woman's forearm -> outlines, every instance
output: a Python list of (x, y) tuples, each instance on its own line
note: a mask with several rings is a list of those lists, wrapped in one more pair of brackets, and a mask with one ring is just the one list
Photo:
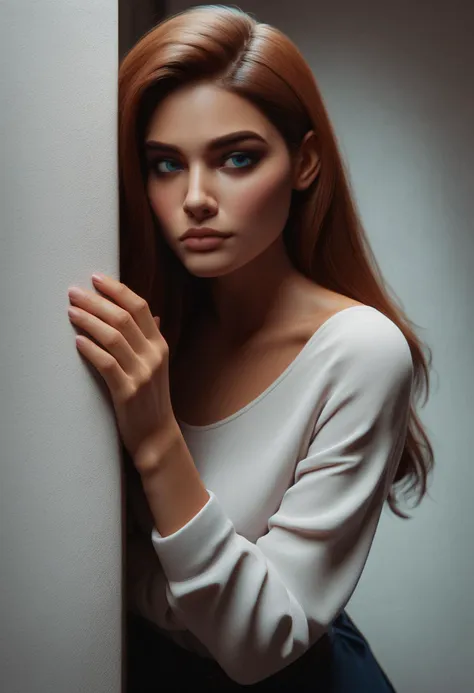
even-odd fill
[(174, 431), (170, 433), (167, 444), (157, 447), (155, 458), (148, 457), (147, 464), (142, 466), (148, 470), (142, 477), (143, 488), (153, 519), (154, 526), (162, 537), (166, 537), (176, 532), (194, 518), (209, 500), (210, 496), (196, 468), (190, 452), (177, 426)]

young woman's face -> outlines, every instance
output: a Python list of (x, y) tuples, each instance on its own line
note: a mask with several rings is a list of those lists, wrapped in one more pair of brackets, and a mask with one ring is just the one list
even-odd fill
[[(284, 140), (276, 129), (259, 110), (244, 98), (209, 84), (185, 86), (171, 94), (158, 105), (150, 121), (145, 142), (148, 165), (147, 194), (166, 241), (191, 274), (201, 277), (217, 277), (236, 270), (254, 259), (266, 250), (280, 237), (288, 216), (292, 190), (292, 162)], [(204, 227), (231, 234), (216, 249), (205, 252), (191, 249), (180, 239), (188, 229)]]

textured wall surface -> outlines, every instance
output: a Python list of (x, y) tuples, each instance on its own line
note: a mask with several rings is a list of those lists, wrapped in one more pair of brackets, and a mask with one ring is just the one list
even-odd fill
[(122, 549), (120, 455), (113, 414), (101, 376), (81, 357), (75, 346), (75, 328), (69, 323), (67, 287), (75, 285), (93, 289), (89, 276), (96, 270), (118, 277), (118, 206), (116, 176), (116, 96), (118, 48), (117, 0), (48, 0), (43, 2), (4, 0), (0, 4), (1, 137), (0, 236), (0, 442), (0, 689), (6, 693), (120, 693), (122, 657), (122, 608), (121, 585)]

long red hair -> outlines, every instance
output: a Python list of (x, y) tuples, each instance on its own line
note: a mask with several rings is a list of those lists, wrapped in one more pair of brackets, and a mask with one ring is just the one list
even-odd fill
[[(292, 152), (308, 130), (315, 130), (319, 146), (320, 172), (312, 186), (305, 193), (294, 192), (287, 224), (283, 232), (287, 251), (295, 267), (304, 275), (321, 285), (379, 310), (398, 326), (409, 344), (414, 366), (414, 398), (418, 399), (424, 390), (426, 403), (429, 393), (429, 374), (432, 352), (415, 334), (414, 324), (409, 320), (384, 280), (359, 218), (335, 135), (313, 74), (295, 45), (281, 32), (239, 10), (221, 6), (198, 6), (163, 21), (143, 36), (122, 60), (119, 72), (119, 152), (121, 280), (147, 301), (153, 314), (161, 317), (160, 329), (169, 346), (171, 363), (190, 317), (202, 304), (205, 293), (204, 281), (190, 274), (163, 240), (146, 193), (146, 167), (143, 144), (149, 119), (160, 100), (180, 86), (202, 80), (210, 81), (249, 100), (261, 110), (280, 132)], [(407, 438), (388, 501), (391, 510), (402, 519), (411, 517), (398, 509), (394, 489), (403, 482), (406, 494), (418, 491), (417, 506), (427, 492), (427, 479), (434, 463), (433, 449), (412, 403)]]

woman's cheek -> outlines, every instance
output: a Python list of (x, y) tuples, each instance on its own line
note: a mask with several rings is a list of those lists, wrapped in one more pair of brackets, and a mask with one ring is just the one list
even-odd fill
[(150, 204), (156, 218), (160, 224), (164, 229), (168, 229), (170, 225), (170, 218), (171, 220), (173, 206), (171, 196), (163, 191), (158, 192), (155, 188), (149, 195)]
[(241, 192), (236, 210), (240, 210), (240, 214), (247, 219), (258, 218), (263, 221), (262, 216), (271, 223), (275, 223), (279, 221), (281, 217), (287, 214), (291, 200), (291, 184), (286, 177), (279, 176), (256, 182), (249, 182)]

